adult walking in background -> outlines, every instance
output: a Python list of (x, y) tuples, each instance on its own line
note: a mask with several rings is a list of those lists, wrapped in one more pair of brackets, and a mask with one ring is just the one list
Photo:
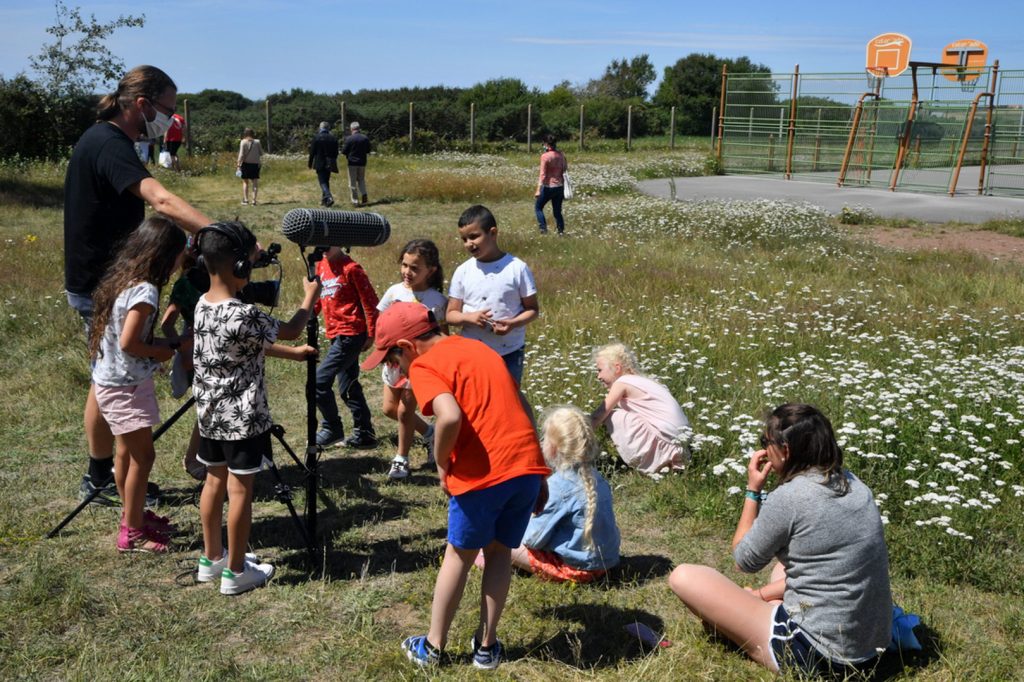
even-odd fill
[[(768, 416), (761, 439), (762, 449), (752, 454), (748, 467), (747, 491), (733, 540), (733, 555), (738, 569), (752, 574), (778, 559), (770, 582), (755, 590), (742, 588), (710, 566), (682, 564), (668, 578), (673, 591), (708, 627), (738, 644), (751, 658), (772, 671), (786, 670), (798, 677), (824, 675), (846, 679), (860, 679), (891, 641), (893, 608), (890, 587), (888, 554), (879, 510), (869, 488), (843, 466), (843, 457), (829, 420), (813, 406), (802, 404), (783, 404)], [(774, 472), (779, 484), (766, 498), (762, 493), (767, 479)]]
[(347, 158), (348, 166), (349, 184), (352, 205), (365, 205), (368, 201), (365, 179), (365, 172), (368, 158), (371, 148), (370, 140), (360, 131), (360, 122), (352, 122), (350, 126), (350, 134), (344, 142), (340, 153)]
[(553, 135), (549, 134), (544, 137), (543, 144), (544, 150), (541, 155), (539, 177), (537, 188), (535, 192), (535, 211), (541, 235), (548, 233), (544, 209), (545, 205), (550, 201), (552, 205), (552, 211), (559, 236), (564, 234), (564, 221), (562, 211), (562, 205), (564, 198), (564, 175), (567, 170), (567, 163), (563, 153), (556, 148), (557, 140)]
[[(176, 108), (177, 87), (166, 73), (154, 66), (137, 66), (119, 81), (116, 91), (103, 97), (98, 105), (97, 120), (79, 139), (69, 161), (65, 179), (64, 226), (65, 285), (69, 304), (83, 319), (88, 339), (93, 311), (93, 292), (109, 265), (115, 246), (138, 227), (144, 219), (146, 205), (172, 219), (191, 233), (212, 222), (207, 216), (164, 188), (149, 172), (136, 153), (133, 144), (138, 140), (156, 138), (165, 133)], [(104, 491), (95, 501), (102, 504), (119, 505), (112, 472), (114, 438), (107, 423), (99, 412), (94, 391), (91, 385), (84, 411), (84, 423), (90, 458), (89, 473), (83, 477), (80, 492), (84, 498), (98, 488)]]
[(330, 131), (330, 124), (325, 121), (320, 123), (318, 132), (314, 137), (310, 145), (307, 167), (315, 170), (322, 193), (321, 205), (327, 207), (332, 206), (334, 202), (330, 187), (330, 174), (338, 172), (337, 158), (339, 153), (339, 147), (337, 139)]
[(243, 132), (237, 160), (237, 174), (242, 178), (243, 188), (243, 205), (249, 204), (249, 194), (250, 182), (252, 187), (252, 205), (256, 205), (258, 193), (262, 154), (262, 149), (259, 140), (254, 137), (254, 132), (252, 128), (246, 127)]
[(164, 136), (164, 142), (171, 159), (171, 169), (177, 171), (181, 170), (178, 152), (187, 132), (187, 124), (183, 116), (178, 113), (174, 113), (171, 118), (170, 126)]

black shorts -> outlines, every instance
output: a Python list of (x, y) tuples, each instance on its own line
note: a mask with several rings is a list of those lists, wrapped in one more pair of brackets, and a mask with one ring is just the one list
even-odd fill
[(260, 179), (260, 164), (256, 163), (242, 163), (241, 168), (241, 179)]
[(877, 657), (872, 657), (866, 661), (851, 665), (832, 660), (816, 649), (796, 622), (792, 620), (783, 605), (779, 604), (775, 609), (770, 640), (773, 656), (781, 672), (796, 671), (798, 676), (807, 675), (818, 677), (846, 679), (860, 679), (864, 671), (869, 670), (877, 663)]
[(272, 460), (271, 434), (269, 430), (261, 434), (240, 440), (218, 440), (201, 437), (199, 447), (197, 459), (208, 467), (227, 466), (230, 473), (237, 475), (244, 475), (255, 474), (261, 470), (264, 458)]
[(165, 143), (167, 150), (172, 156), (176, 156), (179, 149), (180, 149), (182, 142), (180, 141), (166, 141)]

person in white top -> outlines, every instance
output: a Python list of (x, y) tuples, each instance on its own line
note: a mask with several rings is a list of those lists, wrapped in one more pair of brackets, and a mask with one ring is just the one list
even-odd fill
[(125, 241), (94, 292), (94, 315), (90, 338), (90, 352), (95, 361), (92, 377), (98, 409), (116, 440), (114, 478), (124, 506), (116, 545), (119, 552), (168, 552), (170, 520), (145, 510), (145, 494), (155, 455), (152, 427), (160, 422), (158, 401), (155, 393), (153, 376), (160, 364), (170, 359), (180, 343), (163, 338), (154, 338), (152, 334), (162, 287), (182, 262), (186, 240), (184, 232), (168, 217), (157, 214), (145, 220)]
[(462, 336), (482, 341), (501, 356), (517, 384), (521, 384), (525, 354), (525, 326), (539, 316), (537, 288), (533, 275), (526, 263), (499, 248), (497, 222), (490, 210), (481, 205), (474, 205), (465, 210), (459, 219), (458, 232), (465, 248), (472, 257), (457, 268), (451, 280), (446, 320), (449, 324), (462, 325)]
[(650, 378), (637, 374), (638, 364), (634, 354), (622, 343), (612, 343), (597, 349), (594, 356), (598, 379), (609, 389), (603, 401), (592, 414), (594, 429), (604, 423), (624, 463), (648, 475), (659, 473), (665, 470), (682, 471), (689, 462), (690, 454), (682, 439), (690, 424), (682, 408), (664, 385)]
[[(447, 299), (442, 293), (444, 278), (437, 247), (430, 239), (412, 239), (401, 248), (399, 260), (402, 280), (390, 287), (379, 301), (377, 309), (382, 312), (396, 302), (419, 302), (432, 311), (438, 323), (444, 328)], [(394, 480), (406, 479), (409, 474), (409, 453), (415, 432), (422, 435), (426, 443), (428, 465), (433, 463), (433, 426), (428, 424), (417, 412), (417, 404), (409, 382), (397, 366), (384, 363), (382, 367), (383, 395), (383, 413), (398, 422), (398, 451), (392, 462), (388, 477)]]

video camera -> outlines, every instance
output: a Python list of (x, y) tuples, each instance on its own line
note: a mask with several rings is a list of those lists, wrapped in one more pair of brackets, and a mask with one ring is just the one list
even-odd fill
[[(278, 305), (282, 272), (278, 255), (283, 247), (278, 243), (271, 243), (267, 249), (259, 252), (252, 266), (253, 270), (265, 268), (275, 264), (278, 268), (278, 278), (258, 281), (251, 281), (237, 293), (238, 298), (246, 303), (261, 305), (272, 308)], [(201, 293), (208, 291), (210, 284), (209, 274), (203, 267), (193, 266), (186, 275), (189, 282)]]

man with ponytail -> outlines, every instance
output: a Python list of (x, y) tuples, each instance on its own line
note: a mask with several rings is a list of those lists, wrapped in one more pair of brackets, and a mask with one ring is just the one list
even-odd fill
[[(92, 294), (110, 262), (116, 246), (142, 223), (147, 204), (192, 233), (213, 221), (154, 179), (135, 153), (134, 144), (138, 139), (157, 138), (167, 131), (176, 109), (177, 87), (167, 74), (154, 66), (137, 66), (119, 81), (116, 91), (100, 99), (96, 122), (80, 138), (69, 161), (65, 182), (64, 226), (65, 286), (69, 305), (82, 316), (88, 335), (93, 311)], [(84, 496), (99, 488), (110, 488), (96, 498), (97, 502), (115, 505), (120, 504), (112, 487), (113, 437), (97, 406), (94, 391), (90, 386), (84, 418), (90, 457), (89, 473), (83, 478), (80, 492)]]

